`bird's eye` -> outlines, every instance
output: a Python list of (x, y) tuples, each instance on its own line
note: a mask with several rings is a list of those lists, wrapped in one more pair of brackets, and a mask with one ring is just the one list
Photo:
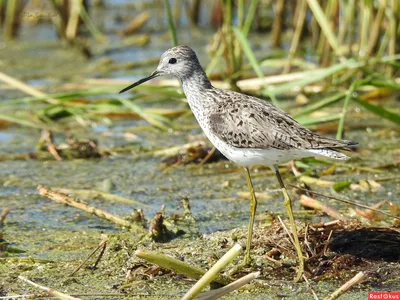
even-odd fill
[(169, 64), (175, 64), (177, 61), (177, 59), (175, 58), (170, 58), (169, 60)]

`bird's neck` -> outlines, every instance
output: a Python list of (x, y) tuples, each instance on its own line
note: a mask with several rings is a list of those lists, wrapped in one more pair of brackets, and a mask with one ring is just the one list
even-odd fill
[(188, 97), (193, 94), (196, 94), (204, 92), (206, 90), (211, 89), (213, 88), (207, 76), (202, 68), (197, 68), (190, 74), (191, 75), (184, 78), (180, 78), (183, 90), (187, 97)]
[(207, 76), (203, 70), (199, 68), (199, 70), (194, 71), (192, 75), (185, 78), (181, 81), (182, 87), (188, 101), (190, 107), (196, 118), (200, 124), (202, 124), (201, 120), (205, 119), (205, 114), (210, 110), (212, 110), (214, 103), (213, 97), (210, 97), (210, 93), (214, 88), (211, 84)]

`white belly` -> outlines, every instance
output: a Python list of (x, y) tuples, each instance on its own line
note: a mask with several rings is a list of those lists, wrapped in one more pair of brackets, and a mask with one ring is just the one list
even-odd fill
[(264, 165), (271, 166), (276, 165), (287, 162), (293, 159), (298, 159), (306, 157), (315, 156), (306, 150), (280, 150), (271, 148), (269, 149), (245, 148), (239, 148), (233, 147), (229, 145), (220, 139), (212, 135), (206, 133), (212, 144), (226, 157), (230, 160), (242, 166)]
[(205, 130), (204, 131), (211, 142), (226, 158), (242, 166), (266, 165), (271, 167), (278, 164), (285, 163), (291, 160), (317, 156), (320, 157), (326, 157), (341, 160), (347, 160), (349, 157), (342, 153), (328, 149), (311, 149), (307, 150), (298, 149), (282, 150), (271, 148), (267, 149), (249, 148), (239, 148), (233, 147), (211, 134)]

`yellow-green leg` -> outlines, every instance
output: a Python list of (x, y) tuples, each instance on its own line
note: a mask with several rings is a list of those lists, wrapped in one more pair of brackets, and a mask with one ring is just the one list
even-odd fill
[(300, 280), (304, 271), (304, 258), (302, 252), (301, 246), (299, 240), (295, 223), (292, 207), (292, 203), (289, 195), (286, 189), (278, 169), (275, 165), (273, 169), (279, 182), (284, 198), (284, 204), (288, 214), (291, 227), (294, 239), (295, 246), (298, 256), (299, 263), (299, 267), (298, 272), (296, 277), (296, 281)]
[(248, 266), (250, 263), (250, 251), (252, 240), (253, 230), (253, 226), (254, 224), (257, 205), (257, 201), (254, 190), (249, 170), (247, 167), (244, 167), (246, 175), (247, 182), (250, 194), (250, 219), (248, 227), (248, 235), (247, 239), (246, 250), (243, 262), (239, 265), (238, 265), (229, 272), (231, 276), (232, 275), (236, 273), (241, 269), (244, 267)]
[(250, 250), (252, 241), (253, 229), (253, 228), (257, 206), (257, 201), (252, 182), (249, 170), (247, 167), (244, 167), (246, 173), (246, 177), (249, 190), (250, 194), (250, 218), (248, 228), (248, 236), (247, 240), (246, 251), (244, 261), (244, 265), (248, 265), (250, 262)]

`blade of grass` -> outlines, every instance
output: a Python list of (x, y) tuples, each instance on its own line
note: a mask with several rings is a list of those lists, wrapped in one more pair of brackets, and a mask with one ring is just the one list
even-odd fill
[(258, 62), (245, 36), (238, 28), (234, 27), (233, 29), (237, 37), (241, 44), (243, 50), (247, 56), (254, 70), (259, 78), (263, 79), (264, 75)]
[(27, 116), (16, 116), (10, 115), (0, 114), (0, 119), (13, 123), (29, 127), (41, 129), (49, 129), (48, 125), (32, 122), (27, 120), (26, 117)]
[(373, 52), (377, 45), (379, 37), (380, 37), (380, 31), (382, 26), (382, 22), (387, 5), (387, 0), (383, 0), (378, 2), (378, 11), (371, 27), (370, 37), (368, 43), (368, 49), (366, 55), (367, 56), (371, 56)]
[[(108, 94), (115, 94), (115, 90), (114, 87), (95, 87), (93, 88), (77, 91), (56, 93), (40, 97), (26, 97), (14, 99), (2, 102), (0, 102), (0, 107), (4, 107), (13, 106), (20, 103), (31, 104), (37, 104), (31, 102), (37, 102), (44, 101), (48, 99), (53, 99), (57, 101), (57, 105), (67, 105), (66, 102), (72, 99), (76, 98), (80, 98), (88, 96), (92, 96)], [(155, 87), (153, 86), (151, 90), (153, 94), (158, 92), (164, 95), (172, 97), (176, 97), (180, 95), (176, 92), (166, 90), (166, 87)], [(130, 99), (133, 100), (138, 100), (144, 97), (143, 95), (136, 95)], [(140, 85), (137, 89), (150, 90), (146, 88), (144, 89)], [(120, 86), (126, 86), (124, 85), (117, 85)]]
[(65, 34), (67, 38), (67, 39), (71, 41), (75, 39), (78, 31), (79, 25), (79, 16), (82, 0), (71, 0), (69, 4), (70, 4), (70, 8), (68, 21), (67, 24)]
[(5, 35), (5, 39), (7, 40), (11, 40), (15, 38), (15, 33), (14, 31), (16, 19), (17, 17), (16, 13), (18, 8), (18, 1), (7, 1), (6, 5), (4, 21)]
[(79, 13), (81, 18), (90, 32), (93, 36), (96, 39), (100, 42), (108, 42), (108, 38), (96, 27), (85, 8), (81, 2), (79, 3), (80, 7)]
[(373, 9), (373, 5), (372, 1), (368, 0), (367, 1), (363, 0), (365, 1), (358, 1), (359, 3), (359, 15), (358, 13), (360, 25), (358, 26), (360, 27), (359, 32), (359, 42), (358, 53), (360, 57), (364, 57), (366, 55), (368, 47), (368, 41), (370, 38), (370, 33), (371, 35), (370, 29), (372, 21)]
[(256, 10), (259, 0), (252, 0), (244, 23), (242, 33), (246, 38), (250, 30)]
[(300, 118), (296, 119), (301, 125), (306, 126), (333, 121), (339, 120), (341, 118), (342, 114), (331, 114), (325, 116), (313, 118), (307, 117)]
[(383, 118), (393, 122), (397, 124), (398, 125), (400, 125), (400, 114), (395, 113), (387, 110), (384, 108), (375, 105), (353, 96), (352, 100), (363, 106), (365, 108), (371, 112)]
[(178, 41), (177, 37), (176, 30), (175, 26), (171, 9), (170, 5), (169, 0), (164, 0), (164, 4), (167, 15), (168, 25), (169, 25), (169, 29), (171, 36), (172, 40), (172, 44), (173, 46), (177, 46), (178, 45)]
[(205, 71), (207, 75), (210, 75), (214, 68), (216, 67), (223, 56), (224, 50), (225, 52), (225, 48), (224, 44), (220, 46), (214, 55), (211, 61), (207, 67)]
[(294, 113), (293, 116), (295, 118), (305, 115), (307, 115), (317, 110), (335, 103), (342, 99), (345, 95), (347, 93), (343, 92), (339, 92), (327, 98), (321, 100), (315, 103), (313, 103), (307, 106), (299, 112), (298, 113)]
[[(54, 94), (44, 95), (40, 97), (39, 96), (18, 98), (10, 100), (0, 103), (0, 107), (5, 106), (13, 105), (21, 103), (26, 103), (38, 101), (44, 101), (49, 98), (54, 99), (61, 102), (72, 98), (88, 96), (97, 95), (101, 95), (107, 93), (114, 92), (111, 90), (110, 92), (110, 87), (96, 87), (92, 88), (78, 91), (66, 92), (56, 93)], [(60, 102), (54, 102), (58, 104)]]
[[(343, 3), (340, 7), (341, 12), (343, 15), (343, 17), (340, 17), (339, 27), (338, 40), (338, 44), (341, 45), (345, 45), (345, 39), (346, 35), (351, 35), (352, 27), (354, 22), (353, 17), (354, 19), (355, 4), (355, 0), (350, 0), (345, 3)], [(348, 47), (351, 48), (350, 44)], [(350, 54), (350, 50), (349, 48), (349, 52)]]
[(387, 63), (395, 61), (400, 59), (400, 54), (390, 54), (392, 55), (388, 55), (381, 58), (378, 58), (378, 62), (385, 63)]
[(343, 135), (343, 133), (345, 118), (347, 112), (348, 106), (352, 97), (353, 97), (353, 93), (356, 87), (359, 83), (360, 82), (356, 81), (352, 83), (350, 87), (346, 93), (346, 95), (343, 106), (341, 116), (338, 127), (336, 137), (337, 139), (341, 139)]
[[(392, 0), (390, 4), (390, 9), (386, 10), (389, 16), (388, 37), (389, 38), (388, 45), (388, 54), (393, 55), (395, 55), (396, 51), (396, 47), (398, 51), (398, 37), (399, 21), (400, 6), (398, 2), (399, 1)], [(390, 66), (387, 66), (387, 75), (391, 77), (394, 71), (394, 68)]]
[(226, 0), (222, 2), (223, 4), (223, 19), (222, 34), (224, 37), (224, 43), (227, 49), (228, 65), (228, 70), (229, 78), (227, 78), (230, 83), (234, 83), (236, 79), (231, 76), (236, 72), (241, 70), (238, 68), (238, 66), (235, 55), (235, 42), (234, 37), (232, 32), (233, 24), (233, 10), (232, 12), (233, 5), (232, 0)]
[(371, 80), (370, 83), (372, 86), (382, 88), (387, 88), (396, 90), (400, 90), (400, 84), (393, 80), (389, 79), (385, 80), (387, 81), (379, 80)]
[(321, 81), (326, 78), (338, 72), (342, 71), (346, 69), (350, 69), (360, 67), (365, 64), (362, 62), (356, 62), (353, 60), (347, 60), (347, 61), (325, 68), (320, 69), (313, 71), (304, 71), (311, 75), (291, 82), (276, 86), (269, 86), (266, 95), (275, 94), (279, 94), (284, 92), (289, 91), (295, 88), (300, 88), (309, 84)]
[[(400, 54), (394, 55), (386, 56), (379, 58), (371, 58), (367, 61), (360, 61), (350, 60), (344, 61), (340, 63), (327, 68), (321, 68), (319, 69), (288, 74), (283, 75), (273, 76), (275, 78), (300, 78), (298, 79), (289, 79), (293, 81), (291, 81), (280, 85), (273, 86), (269, 86), (267, 91), (261, 93), (265, 96), (275, 95), (296, 89), (302, 88), (302, 87), (313, 83), (318, 82), (336, 73), (341, 72), (345, 70), (354, 70), (354, 73), (359, 68), (367, 65), (369, 66), (373, 66), (376, 64), (387, 64), (400, 59)], [(242, 80), (245, 81), (251, 81), (249, 80)], [(237, 84), (240, 85), (241, 81)]]
[(121, 102), (121, 103), (135, 112), (145, 120), (154, 126), (159, 128), (162, 129), (167, 130), (168, 126), (165, 124), (169, 124), (169, 120), (165, 118), (155, 114), (153, 114), (146, 112), (141, 108), (137, 105), (126, 99), (121, 97), (115, 97), (115, 99), (116, 99)]
[(11, 86), (25, 93), (33, 96), (39, 98), (44, 98), (47, 102), (55, 104), (59, 103), (58, 102), (58, 100), (51, 98), (44, 93), (41, 92), (31, 87), (23, 82), (4, 73), (0, 72), (0, 81), (2, 81)]
[(326, 37), (329, 43), (334, 50), (335, 54), (339, 57), (341, 56), (341, 52), (335, 35), (331, 28), (330, 24), (321, 7), (317, 0), (307, 0), (307, 1), (312, 12), (317, 21)]
[[(286, 63), (286, 58), (274, 58), (270, 57), (272, 58), (267, 58), (260, 61), (260, 66), (265, 67), (279, 68), (283, 66), (282, 65)], [(294, 66), (305, 71), (310, 70), (315, 70), (317, 66), (313, 63), (305, 60), (301, 58), (294, 58), (292, 61), (292, 66)], [(245, 68), (247, 67), (246, 65)]]
[(291, 67), (292, 61), (293, 60), (298, 48), (300, 39), (302, 34), (303, 28), (306, 18), (307, 8), (307, 4), (306, 0), (300, 0), (297, 5), (298, 5), (299, 15), (297, 16), (297, 20), (293, 37), (286, 62), (282, 73), (284, 74), (289, 73)]
[[(260, 65), (255, 56), (250, 46), (246, 37), (245, 36), (238, 28), (234, 27), (233, 29), (239, 42), (240, 42), (241, 46), (254, 70), (259, 78), (264, 81), (264, 75), (261, 69)], [(279, 106), (279, 104), (276, 99), (274, 95), (267, 94), (271, 99), (273, 103), (277, 106)], [(264, 83), (263, 83), (265, 90), (268, 90), (268, 86)]]

